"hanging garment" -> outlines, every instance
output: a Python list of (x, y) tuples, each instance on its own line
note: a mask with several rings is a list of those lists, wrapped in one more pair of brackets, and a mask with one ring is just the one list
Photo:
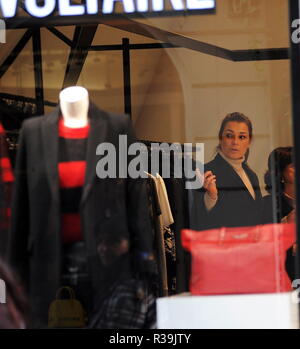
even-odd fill
[[(170, 161), (171, 169), (170, 178), (164, 178), (170, 205), (174, 218), (174, 222), (170, 227), (174, 233), (175, 237), (176, 259), (176, 293), (180, 293), (188, 291), (189, 287), (190, 267), (191, 263), (190, 254), (183, 249), (181, 242), (181, 230), (190, 226), (189, 217), (189, 210), (188, 191), (185, 187), (185, 179), (182, 172), (181, 174), (181, 178), (177, 178), (179, 173), (175, 176), (176, 169), (174, 165), (175, 161), (179, 160), (174, 158), (180, 156), (180, 161), (184, 161), (180, 154), (173, 153), (175, 154), (169, 159), (165, 159), (166, 161)], [(183, 164), (182, 162), (182, 168), (184, 168)]]
[[(171, 259), (171, 264), (174, 265), (174, 258), (176, 258), (175, 264), (176, 276), (176, 293), (180, 293), (188, 291), (189, 287), (189, 283), (191, 262), (190, 254), (183, 249), (181, 242), (181, 230), (190, 227), (190, 215), (193, 215), (192, 205), (195, 199), (198, 199), (199, 192), (192, 191), (192, 199), (189, 201), (189, 194), (190, 190), (186, 190), (186, 180), (184, 177), (183, 171), (178, 171), (174, 163), (182, 162), (181, 169), (184, 169), (183, 157), (181, 152), (174, 152), (172, 155), (159, 149), (159, 168), (162, 169), (165, 161), (170, 165), (170, 176), (164, 178), (161, 172), (160, 174), (164, 181), (166, 188), (169, 202), (174, 222), (170, 227), (173, 241), (172, 246), (175, 247), (175, 255), (173, 252)], [(151, 157), (152, 151), (158, 150), (151, 145), (155, 142), (144, 141), (140, 141), (147, 145), (148, 151), (148, 168), (151, 168)]]
[(148, 175), (154, 182), (158, 199), (160, 209), (161, 213), (158, 218), (159, 218), (160, 233), (157, 239), (157, 243), (159, 266), (159, 272), (161, 279), (163, 296), (168, 296), (170, 292), (169, 290), (175, 291), (176, 285), (176, 276), (175, 263), (176, 259), (174, 234), (170, 228), (170, 225), (174, 223), (174, 221), (170, 207), (168, 196), (164, 181), (158, 173), (156, 176), (149, 174)]
[(14, 177), (10, 160), (8, 153), (5, 131), (1, 123), (0, 124), (0, 256), (5, 259), (6, 255), (8, 246), (8, 235), (10, 227), (11, 211), (11, 198), (12, 188)]
[(152, 238), (152, 243), (155, 259), (156, 272), (157, 278), (153, 280), (152, 285), (153, 292), (156, 297), (163, 297), (163, 284), (161, 276), (162, 275), (161, 268), (162, 264), (160, 262), (164, 252), (163, 247), (157, 248), (161, 246), (161, 240), (160, 238), (161, 234), (159, 217), (161, 214), (160, 206), (159, 203), (155, 184), (152, 178), (148, 175), (147, 182), (148, 211), (151, 224)]
[[(58, 169), (59, 142), (58, 131), (58, 122), (61, 108), (57, 107), (51, 114), (26, 120), (22, 128), (16, 165), (16, 180), (13, 201), (12, 224), (9, 253), (11, 263), (19, 273), (27, 286), (31, 302), (34, 327), (47, 327), (48, 307), (55, 298), (60, 283), (62, 254), (60, 193)], [(117, 275), (118, 270), (104, 266), (97, 249), (99, 239), (103, 236), (113, 236), (115, 241), (121, 237), (129, 242), (131, 254), (128, 262), (130, 271), (141, 273), (153, 272), (153, 263), (151, 229), (147, 208), (146, 181), (141, 178), (98, 178), (96, 174), (97, 165), (100, 158), (95, 152), (100, 143), (111, 143), (119, 153), (125, 151), (119, 149), (119, 134), (127, 135), (128, 146), (136, 141), (130, 119), (124, 115), (111, 114), (100, 110), (91, 103), (89, 108), (90, 130), (87, 143), (86, 162), (86, 174), (79, 209), (82, 226), (82, 235), (86, 245), (86, 255), (94, 294), (101, 294), (109, 288), (108, 280), (111, 275)]]
[(153, 207), (153, 211), (156, 216), (157, 221), (155, 227), (155, 235), (154, 242), (155, 240), (154, 248), (157, 260), (157, 264), (159, 284), (159, 296), (168, 296), (168, 280), (166, 260), (166, 256), (164, 244), (164, 232), (162, 224), (162, 218), (160, 202), (158, 193), (157, 180), (153, 175), (149, 174), (148, 175), (153, 184), (154, 198), (153, 202), (155, 206)]
[(169, 295), (176, 293), (176, 248), (174, 232), (170, 227), (174, 222), (174, 221), (170, 206), (167, 192), (165, 184), (163, 178), (158, 174), (156, 174), (156, 182), (158, 190), (158, 194), (160, 205), (162, 211), (161, 218), (161, 223), (164, 239), (164, 246), (166, 257), (167, 274), (168, 286), (168, 291)]
[(198, 167), (199, 170), (203, 169), (203, 165), (202, 163), (191, 158), (191, 157), (187, 155), (183, 158), (185, 159), (189, 158), (188, 159), (187, 161), (191, 162), (192, 166), (192, 168), (187, 170), (184, 174), (185, 181), (185, 185), (187, 196), (188, 203), (189, 223), (189, 228), (192, 229), (197, 229), (201, 224), (201, 215), (193, 210), (196, 201), (199, 200), (199, 196), (198, 189), (194, 189), (194, 182), (199, 180), (197, 177), (195, 172)]
[(166, 187), (164, 181), (160, 175), (156, 173), (155, 181), (157, 189), (158, 195), (161, 211), (162, 226), (165, 227), (169, 227), (172, 223), (173, 225), (174, 221), (171, 210), (170, 206), (167, 192)]

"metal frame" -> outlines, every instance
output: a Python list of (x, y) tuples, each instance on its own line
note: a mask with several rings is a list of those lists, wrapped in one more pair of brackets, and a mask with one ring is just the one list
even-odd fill
[[(290, 42), (291, 68), (292, 110), (293, 132), (294, 152), (294, 156), (296, 187), (296, 230), (297, 234), (296, 239), (297, 243), (296, 264), (296, 279), (300, 279), (300, 210), (300, 139), (300, 82), (299, 78), (300, 74), (300, 44), (296, 44), (291, 41)], [(300, 19), (300, 13), (299, 0), (289, 0), (290, 23), (292, 23), (294, 19)], [(290, 29), (292, 35), (292, 27)], [(299, 319), (300, 317), (300, 310), (299, 312)]]
[(77, 84), (79, 78), (81, 73), (91, 45), (97, 30), (98, 25), (86, 27), (76, 26), (73, 38), (70, 55), (69, 56), (66, 70), (63, 84), (63, 88)]
[(2, 64), (0, 68), (0, 78), (2, 78), (5, 73), (14, 62), (20, 53), (26, 45), (31, 38), (32, 36), (32, 30), (27, 30), (29, 31), (26, 31), (22, 38), (20, 40), (10, 53), (7, 58)]
[[(245, 50), (230, 50), (193, 39), (148, 25), (134, 21), (127, 16), (110, 17), (106, 16), (102, 17), (98, 16), (64, 17), (53, 16), (44, 20), (32, 18), (15, 18), (6, 22), (7, 29), (31, 28), (24, 35), (0, 68), (0, 78), (4, 75), (28, 41), (32, 37), (37, 50), (40, 51), (40, 34), (32, 34), (39, 32), (42, 27), (46, 28), (54, 35), (71, 48), (62, 88), (76, 84), (79, 78), (89, 51), (102, 51), (115, 50), (122, 51), (123, 55), (124, 102), (124, 108), (125, 112), (131, 115), (131, 91), (130, 68), (130, 50), (160, 49), (163, 48), (184, 48), (235, 62), (270, 60), (280, 60), (289, 59), (289, 48), (280, 48)], [(104, 24), (128, 32), (141, 35), (162, 42), (154, 43), (130, 44), (129, 40), (124, 38), (121, 45), (102, 45), (92, 46), (92, 42), (99, 24)], [(36, 89), (36, 97), (38, 101), (43, 101), (43, 90), (42, 67), (41, 63), (42, 59), (42, 55), (34, 54)], [(74, 34), (73, 40), (68, 39), (65, 35), (55, 28), (55, 26), (68, 26), (72, 25), (77, 24)], [(38, 110), (42, 112), (43, 110), (40, 102)]]
[(131, 89), (130, 60), (130, 50), (129, 39), (127, 38), (123, 38), (122, 43), (123, 43), (122, 47), (123, 55), (123, 69), (124, 89), (124, 95), (125, 113), (131, 116), (132, 109), (131, 108)]
[(42, 59), (41, 36), (40, 29), (35, 29), (32, 36), (33, 42), (33, 57), (34, 65), (35, 87), (35, 91), (37, 103), (37, 113), (41, 115), (45, 114), (44, 113), (44, 93), (43, 78)]
[[(232, 61), (274, 60), (283, 59), (288, 59), (289, 55), (288, 48), (257, 49), (249, 50), (230, 50), (193, 39), (148, 25), (134, 21), (128, 15), (124, 16), (119, 16), (117, 20), (116, 17), (84, 16), (79, 17), (77, 16), (62, 17), (56, 16), (48, 17), (47, 20), (32, 18), (20, 18), (10, 19), (6, 21), (6, 29), (37, 28), (47, 28), (55, 35), (71, 47), (73, 43), (54, 27), (59, 26), (73, 26), (75, 23), (77, 26), (92, 27), (99, 24), (103, 24), (128, 32), (141, 35), (162, 42), (168, 47), (178, 47), (190, 49), (196, 51)], [(151, 48), (151, 44), (139, 44), (135, 49), (140, 49)], [(114, 50), (116, 45), (112, 45)]]
[[(103, 16), (62, 17), (52, 16), (45, 20), (30, 18), (18, 18), (7, 20), (6, 25), (7, 29), (13, 29), (28, 28), (26, 32), (0, 67), (0, 79), (4, 75), (31, 38), (33, 39), (36, 91), (36, 99), (39, 112), (43, 113), (44, 104), (53, 106), (57, 103), (44, 101), (43, 90), (42, 59), (40, 35), (40, 28), (44, 27), (71, 48), (63, 86), (76, 83), (79, 77), (89, 51), (99, 51), (118, 50), (123, 52), (123, 59), (124, 97), (125, 112), (131, 114), (130, 52), (130, 50), (137, 50), (171, 48), (185, 48), (231, 61), (236, 62), (291, 59), (292, 101), (293, 137), (295, 150), (294, 156), (296, 171), (296, 177), (297, 243), (297, 250), (296, 277), (300, 279), (300, 201), (300, 82), (300, 44), (291, 43), (289, 48), (280, 48), (245, 50), (230, 50), (189, 38), (151, 26), (133, 21), (129, 16), (119, 16), (117, 20), (115, 17)], [(109, 45), (91, 46), (92, 41), (99, 24), (103, 24), (132, 33), (138, 34), (162, 42), (154, 43), (130, 44), (129, 39), (124, 38), (121, 45)], [(300, 18), (299, 0), (289, 0), (290, 23), (295, 19)], [(69, 39), (54, 27), (59, 26), (73, 26), (75, 22), (77, 26), (73, 40)], [(21, 100), (27, 97), (9, 96)], [(5, 95), (0, 93), (0, 97)]]

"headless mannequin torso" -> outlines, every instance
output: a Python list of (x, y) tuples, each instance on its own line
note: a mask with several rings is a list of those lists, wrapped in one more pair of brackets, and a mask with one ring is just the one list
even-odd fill
[(60, 106), (65, 126), (72, 128), (79, 128), (87, 126), (88, 122), (89, 97), (88, 92), (85, 88), (77, 86), (72, 86), (74, 87), (69, 87), (61, 91), (59, 97), (60, 102)]
[(93, 307), (93, 297), (90, 272), (88, 272), (85, 241), (83, 240), (82, 225), (79, 208), (85, 178), (86, 166), (86, 151), (88, 130), (85, 136), (82, 136), (82, 130), (88, 126), (89, 97), (88, 92), (84, 87), (74, 86), (62, 90), (59, 96), (63, 127), (59, 122), (59, 157), (58, 168), (60, 188), (61, 208), (61, 229), (63, 245), (62, 250), (62, 269), (60, 277), (60, 287), (65, 286), (71, 287), (75, 292), (88, 317), (91, 315)]

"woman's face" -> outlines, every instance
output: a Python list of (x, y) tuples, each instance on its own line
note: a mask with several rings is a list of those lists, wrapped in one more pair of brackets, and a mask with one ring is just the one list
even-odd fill
[(289, 164), (285, 169), (283, 172), (284, 183), (294, 184), (295, 175), (295, 171), (294, 166), (293, 164)]
[(220, 140), (220, 147), (224, 155), (233, 160), (241, 159), (244, 156), (250, 145), (251, 140), (250, 139), (249, 130), (247, 124), (243, 122), (229, 121), (231, 122), (226, 123), (222, 136)]
[(123, 238), (119, 240), (115, 239), (116, 240), (111, 240), (111, 238), (105, 237), (103, 237), (98, 244), (97, 248), (98, 254), (100, 258), (103, 265), (109, 265), (113, 263), (122, 255), (128, 252), (129, 250), (129, 243), (127, 239)]

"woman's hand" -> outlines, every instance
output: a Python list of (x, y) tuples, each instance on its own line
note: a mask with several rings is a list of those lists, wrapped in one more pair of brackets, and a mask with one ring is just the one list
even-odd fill
[(218, 190), (216, 184), (216, 176), (211, 172), (213, 171), (208, 171), (204, 173), (204, 176), (201, 174), (199, 169), (196, 169), (196, 173), (201, 183), (203, 183), (203, 186), (207, 193), (210, 197), (211, 199), (216, 200), (218, 196)]

